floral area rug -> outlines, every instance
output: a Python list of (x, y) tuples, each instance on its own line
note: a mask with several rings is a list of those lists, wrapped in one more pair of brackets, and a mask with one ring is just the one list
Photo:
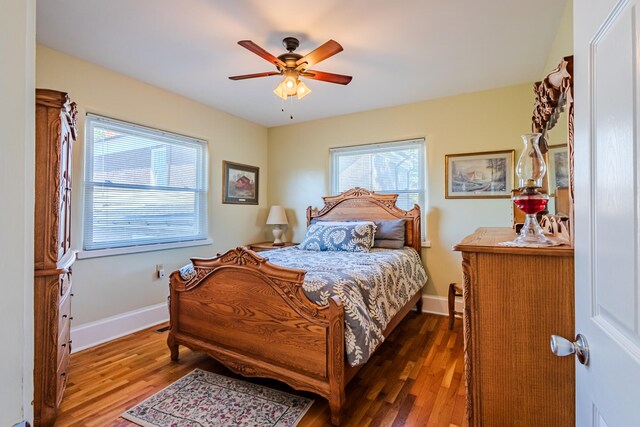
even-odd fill
[(236, 427), (240, 426), (247, 427), (270, 426), (285, 427), (296, 426), (300, 420), (312, 404), (313, 400), (308, 399), (247, 382), (215, 374), (200, 369), (196, 369), (190, 373), (123, 414), (123, 418), (145, 427), (193, 427), (197, 426)]

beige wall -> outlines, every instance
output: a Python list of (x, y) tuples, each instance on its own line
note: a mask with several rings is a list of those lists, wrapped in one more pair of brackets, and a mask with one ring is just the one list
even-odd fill
[[(546, 77), (546, 75), (557, 67), (563, 57), (573, 55), (573, 0), (567, 0), (561, 21), (554, 39), (551, 45), (546, 64), (541, 77)], [(561, 143), (566, 140), (567, 131), (567, 124), (566, 120), (559, 119), (557, 124), (549, 133), (549, 137), (550, 145), (556, 145)]]
[(556, 67), (562, 58), (569, 55), (573, 55), (573, 0), (567, 0), (561, 21), (554, 39), (551, 46), (546, 64), (542, 74), (543, 77)]
[[(573, 54), (573, 0), (567, 0), (562, 18), (555, 37), (550, 49), (542, 78), (550, 72), (559, 64), (562, 58)], [(555, 127), (548, 132), (548, 142), (550, 146), (561, 145), (566, 145), (568, 140), (568, 124), (565, 113), (559, 119)], [(549, 210), (555, 213), (555, 201), (552, 196), (549, 203)]]
[(427, 238), (431, 243), (431, 249), (422, 249), (430, 279), (426, 292), (433, 295), (445, 296), (448, 283), (461, 280), (460, 255), (451, 251), (452, 246), (479, 226), (509, 226), (511, 222), (511, 202), (507, 199), (444, 199), (444, 154), (513, 149), (520, 149), (522, 133), (530, 131), (532, 110), (534, 98), (530, 83), (511, 87), (463, 95), (392, 108), (383, 109), (269, 129), (269, 204), (282, 204), (287, 208), (290, 224), (287, 234), (287, 239), (298, 242), (303, 238), (305, 230), (305, 210), (308, 205), (321, 206), (321, 197), (329, 193), (329, 148), (421, 137), (426, 137), (428, 158), (428, 205), (425, 209), (427, 214)]
[(35, 1), (10, 0), (2, 2), (0, 17), (0, 56), (2, 60), (0, 71), (0, 126), (2, 130), (0, 163), (1, 197), (5, 204), (0, 223), (0, 270), (3, 276), (2, 294), (0, 298), (0, 342), (4, 343), (0, 368), (0, 426), (10, 426), (24, 419), (32, 420), (33, 378), (33, 208), (34, 196), (34, 79), (35, 55)]
[[(213, 245), (89, 259), (77, 261), (74, 267), (75, 296), (73, 309), (76, 326), (165, 301), (168, 291), (168, 274), (162, 281), (154, 278), (155, 264), (163, 264), (166, 271), (170, 272), (187, 263), (190, 256), (213, 256), (217, 252), (261, 239), (264, 232), (264, 220), (267, 204), (267, 130), (263, 127), (106, 69), (42, 46), (37, 46), (36, 86), (66, 91), (79, 107), (79, 138), (74, 147), (73, 171), (74, 177), (72, 240), (73, 248), (82, 249), (82, 218), (84, 146), (83, 138), (85, 113), (90, 112), (207, 140), (209, 149), (209, 235), (214, 241)], [(221, 204), (222, 159), (260, 167), (260, 206), (244, 206)]]

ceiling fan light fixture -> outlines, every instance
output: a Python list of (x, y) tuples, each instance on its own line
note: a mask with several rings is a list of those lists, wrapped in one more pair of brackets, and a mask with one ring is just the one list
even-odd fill
[(285, 94), (284, 88), (284, 84), (285, 83), (281, 82), (279, 84), (273, 91), (275, 94), (284, 100), (287, 100), (288, 96), (286, 92)]
[(311, 92), (311, 89), (303, 82), (298, 82), (297, 94), (297, 98), (300, 100)]
[(328, 41), (304, 56), (294, 52), (299, 45), (299, 41), (294, 37), (287, 37), (283, 39), (283, 43), (288, 52), (277, 57), (268, 52), (250, 40), (240, 40), (238, 44), (277, 67), (277, 72), (272, 71), (234, 76), (228, 78), (232, 80), (242, 80), (269, 76), (280, 75), (284, 78), (273, 91), (279, 97), (284, 100), (295, 95), (300, 100), (311, 92), (308, 86), (299, 80), (300, 76), (336, 84), (347, 85), (352, 80), (351, 76), (329, 73), (316, 70), (310, 70), (309, 68), (322, 61), (335, 55), (343, 50), (342, 46), (334, 40)]

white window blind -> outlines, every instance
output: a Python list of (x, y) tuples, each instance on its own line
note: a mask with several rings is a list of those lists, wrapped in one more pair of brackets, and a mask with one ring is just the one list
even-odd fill
[(331, 156), (331, 186), (333, 194), (337, 194), (354, 187), (361, 187), (381, 193), (398, 193), (397, 206), (408, 211), (417, 203), (424, 211), (426, 196), (426, 180), (425, 139), (418, 139), (336, 148), (330, 150)]
[(91, 250), (203, 240), (207, 238), (207, 145), (204, 141), (98, 116), (88, 114), (85, 123), (86, 139), (84, 233), (84, 250)]

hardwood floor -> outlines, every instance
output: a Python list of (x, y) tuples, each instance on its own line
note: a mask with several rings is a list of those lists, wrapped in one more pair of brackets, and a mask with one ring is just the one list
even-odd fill
[[(429, 314), (418, 315), (412, 311), (346, 388), (346, 406), (343, 411), (343, 426), (465, 426), (465, 396), (463, 366), (463, 338), (461, 321), (457, 319), (453, 331), (448, 330), (448, 317)], [(122, 427), (135, 425), (119, 417), (121, 413), (198, 367), (212, 372), (240, 378), (206, 355), (181, 347), (179, 362), (171, 362), (166, 344), (167, 332), (158, 333), (154, 330), (166, 325), (160, 325), (72, 355), (68, 383), (56, 426), (101, 426)], [(311, 398), (316, 401), (300, 423), (300, 427), (331, 425), (327, 400), (310, 393), (294, 391), (284, 384), (268, 379), (244, 379)]]

